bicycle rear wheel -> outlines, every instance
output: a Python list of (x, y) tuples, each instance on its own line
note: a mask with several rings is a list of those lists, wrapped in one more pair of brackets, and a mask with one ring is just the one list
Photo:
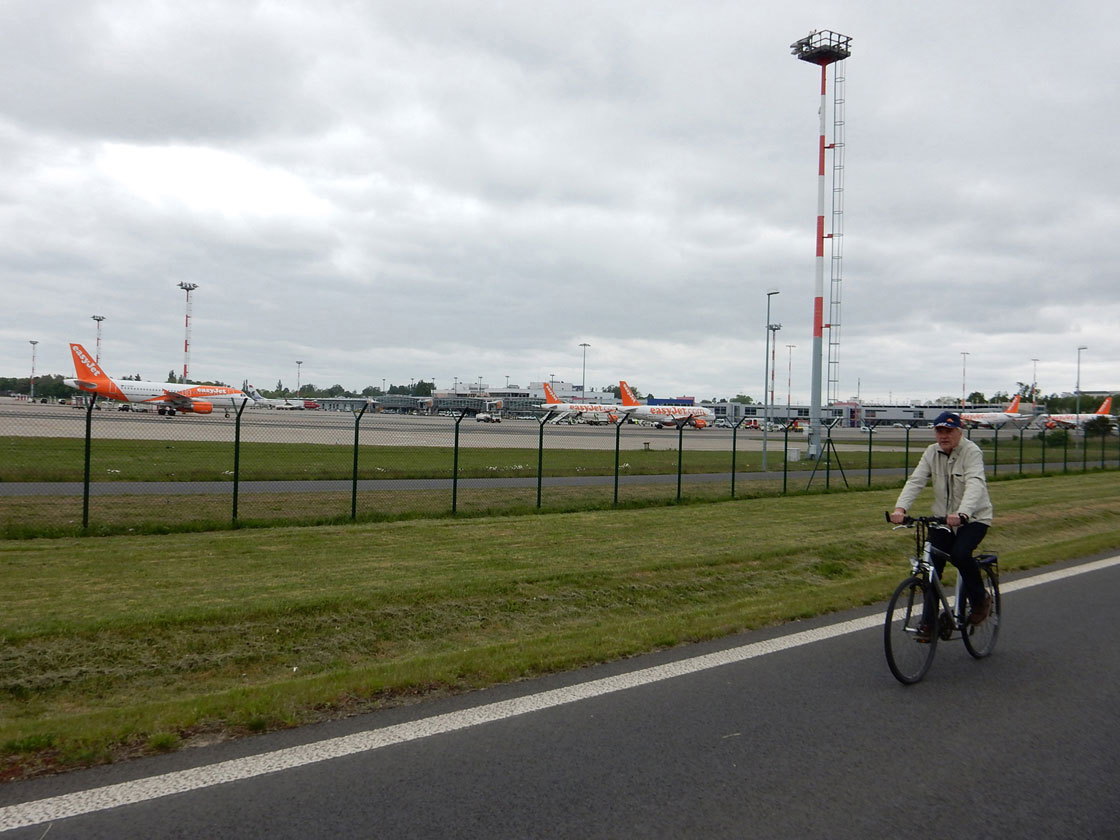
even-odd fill
[(992, 604), (990, 612), (985, 621), (978, 625), (965, 624), (962, 637), (969, 654), (978, 659), (986, 657), (992, 653), (998, 637), (1000, 625), (1000, 597), (997, 577), (989, 566), (981, 566), (981, 574), (985, 591), (991, 599)]
[(884, 629), (885, 652), (889, 668), (896, 679), (905, 684), (912, 684), (922, 680), (932, 663), (938, 639), (935, 621), (927, 642), (918, 642), (918, 631), (922, 616), (925, 596), (929, 584), (919, 577), (913, 575), (898, 586), (889, 602)]

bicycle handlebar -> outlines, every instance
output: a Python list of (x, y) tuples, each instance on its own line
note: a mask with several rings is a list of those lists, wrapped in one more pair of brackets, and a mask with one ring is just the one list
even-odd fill
[[(916, 517), (904, 516), (902, 527), (911, 527), (917, 524), (947, 525), (945, 517), (926, 516)], [(885, 515), (886, 521), (892, 525), (890, 518), (892, 512), (886, 511)]]

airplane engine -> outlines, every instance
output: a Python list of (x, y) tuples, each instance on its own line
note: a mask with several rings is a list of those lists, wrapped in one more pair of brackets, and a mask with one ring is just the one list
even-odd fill
[(696, 429), (701, 429), (705, 428), (708, 424), (703, 418), (697, 417), (693, 417), (692, 421)]
[(209, 402), (196, 400), (191, 407), (191, 412), (199, 414), (211, 414), (213, 410), (213, 404)]

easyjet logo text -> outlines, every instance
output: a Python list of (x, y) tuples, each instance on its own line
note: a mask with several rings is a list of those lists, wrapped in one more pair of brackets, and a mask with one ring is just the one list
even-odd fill
[(76, 345), (72, 345), (72, 350), (76, 359), (82, 363), (95, 377), (103, 378), (105, 375), (93, 361), (89, 359), (87, 355)]

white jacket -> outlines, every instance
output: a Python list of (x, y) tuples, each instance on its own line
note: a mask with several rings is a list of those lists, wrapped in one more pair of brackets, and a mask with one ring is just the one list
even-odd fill
[(899, 495), (895, 506), (907, 511), (932, 477), (934, 495), (930, 514), (943, 517), (953, 513), (965, 514), (970, 520), (990, 525), (994, 514), (988, 491), (982, 450), (969, 439), (962, 437), (960, 443), (947, 456), (936, 442), (928, 447)]

